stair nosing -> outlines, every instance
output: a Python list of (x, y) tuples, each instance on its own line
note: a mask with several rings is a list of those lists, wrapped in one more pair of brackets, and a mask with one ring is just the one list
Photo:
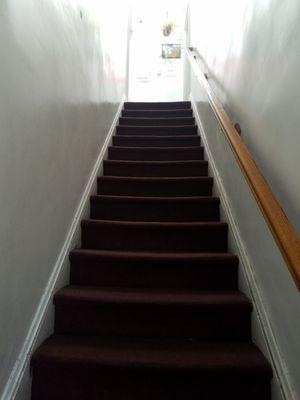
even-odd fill
[(104, 195), (100, 194), (100, 195), (97, 194), (90, 196), (90, 201), (95, 201), (103, 199), (104, 200), (119, 201), (148, 202), (153, 202), (157, 203), (162, 202), (170, 202), (193, 203), (202, 202), (215, 203), (219, 204), (221, 200), (217, 197), (211, 196), (182, 196), (172, 197), (164, 196), (160, 197), (150, 196), (136, 196), (114, 195)]
[[(155, 135), (151, 136), (147, 135), (136, 135), (124, 134), (123, 136), (122, 134), (122, 138), (145, 138), (150, 139), (148, 138), (163, 139), (174, 139), (174, 138), (178, 139), (183, 139), (199, 137), (200, 139), (200, 135), (160, 135)], [(112, 136), (116, 138), (118, 138), (121, 136), (116, 135)]]
[(166, 108), (162, 109), (156, 108), (151, 109), (149, 108), (145, 108), (129, 109), (123, 108), (122, 112), (123, 111), (148, 111), (150, 112), (155, 111), (159, 111), (163, 112), (168, 111), (174, 112), (181, 111), (193, 111), (193, 109), (191, 108)]
[(70, 285), (61, 289), (55, 294), (53, 302), (56, 305), (64, 303), (79, 303), (83, 305), (115, 304), (132, 305), (149, 305), (172, 306), (176, 307), (181, 306), (189, 307), (194, 306), (209, 311), (213, 309), (220, 311), (226, 308), (233, 309), (238, 308), (250, 312), (252, 311), (252, 304), (245, 294), (237, 290), (207, 290), (185, 289), (153, 288), (111, 287)]
[(184, 108), (180, 109), (174, 108), (176, 109), (122, 109), (122, 111), (131, 111), (138, 112), (136, 111), (145, 112), (178, 112), (189, 111), (193, 111), (192, 108)]
[(150, 160), (152, 161), (147, 160), (143, 161), (144, 160), (112, 160), (108, 159), (103, 161), (103, 163), (108, 164), (115, 164), (119, 163), (130, 164), (135, 164), (140, 165), (138, 164), (147, 165), (151, 164), (160, 165), (165, 165), (169, 164), (174, 165), (178, 164), (180, 165), (189, 164), (187, 165), (195, 164), (208, 165), (208, 161), (206, 160), (195, 160), (191, 159), (187, 160), (173, 160), (175, 161), (169, 160)]
[(169, 180), (172, 181), (187, 181), (200, 180), (213, 182), (213, 178), (209, 176), (177, 176), (179, 177), (173, 176), (152, 177), (140, 176), (137, 177), (133, 176), (125, 176), (119, 175), (121, 176), (113, 175), (106, 175), (104, 176), (100, 176), (96, 178), (99, 180), (129, 180), (133, 181), (142, 180), (149, 180), (153, 182), (156, 180), (163, 181)]
[(136, 129), (141, 128), (146, 128), (150, 130), (153, 129), (163, 129), (161, 130), (168, 129), (170, 130), (176, 128), (180, 128), (180, 130), (187, 129), (188, 131), (192, 126), (194, 130), (195, 128), (199, 127), (195, 124), (193, 125), (129, 125), (124, 124), (120, 125), (117, 125), (118, 128), (127, 128), (132, 129), (132, 128)]
[(117, 149), (136, 150), (145, 151), (143, 150), (152, 151), (176, 151), (193, 150), (197, 149), (201, 150), (205, 148), (204, 147), (200, 145), (194, 146), (175, 146), (171, 147), (155, 146), (128, 146), (113, 145), (109, 146), (109, 149)]
[(212, 263), (213, 262), (221, 261), (225, 259), (229, 261), (239, 262), (239, 258), (234, 254), (227, 252), (222, 252), (218, 253), (212, 252), (177, 252), (164, 252), (142, 251), (111, 250), (97, 249), (75, 248), (70, 253), (70, 258), (78, 256), (81, 257), (96, 257), (120, 258), (124, 257), (125, 258), (141, 259), (145, 258), (149, 259), (166, 260), (195, 260), (197, 261), (210, 259)]
[(129, 120), (135, 119), (133, 120), (145, 120), (143, 119), (150, 120), (156, 119), (161, 120), (176, 120), (174, 121), (181, 119), (187, 120), (191, 119), (195, 120), (195, 117), (193, 116), (184, 116), (164, 117), (136, 117), (132, 116), (128, 117), (124, 117), (120, 116), (119, 118)]
[(127, 226), (136, 227), (146, 227), (153, 228), (157, 227), (164, 228), (187, 228), (185, 229), (192, 228), (202, 227), (211, 228), (228, 228), (228, 224), (225, 222), (219, 221), (221, 222), (168, 222), (146, 221), (128, 221), (110, 220), (92, 219), (86, 218), (81, 220), (81, 225), (83, 226), (92, 225), (96, 226), (97, 225)]

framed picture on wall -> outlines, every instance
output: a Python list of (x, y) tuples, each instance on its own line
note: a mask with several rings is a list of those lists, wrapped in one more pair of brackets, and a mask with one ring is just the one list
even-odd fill
[(177, 58), (181, 58), (181, 45), (179, 44), (162, 44), (162, 58), (167, 59)]

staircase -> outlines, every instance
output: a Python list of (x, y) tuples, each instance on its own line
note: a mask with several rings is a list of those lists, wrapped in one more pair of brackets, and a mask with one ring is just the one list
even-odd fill
[(103, 166), (103, 176), (98, 177), (98, 194), (91, 197), (91, 217), (82, 221), (82, 247), (71, 252), (70, 285), (58, 291), (55, 296), (55, 333), (35, 351), (32, 360), (32, 400), (220, 400), (269, 400), (272, 372), (264, 356), (251, 341), (251, 302), (238, 289), (238, 258), (227, 251), (227, 223), (220, 222), (219, 199), (212, 196), (213, 179), (208, 176), (208, 164), (203, 158), (203, 150), (189, 101), (170, 103), (125, 103), (113, 141)]

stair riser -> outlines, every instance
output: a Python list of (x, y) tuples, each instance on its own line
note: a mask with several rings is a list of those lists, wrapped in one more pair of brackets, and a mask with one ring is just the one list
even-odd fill
[(247, 379), (242, 379), (231, 371), (226, 373), (220, 372), (208, 377), (205, 373), (192, 374), (184, 371), (175, 371), (169, 372), (163, 371), (134, 369), (128, 370), (121, 368), (98, 368), (87, 365), (75, 368), (67, 364), (51, 366), (38, 365), (33, 370), (32, 400), (121, 400), (162, 400), (175, 400), (179, 399), (198, 400), (201, 392), (201, 400), (242, 400), (271, 400), (270, 384), (268, 380), (260, 380), (250, 374)]
[(204, 151), (203, 147), (199, 147), (183, 149), (171, 149), (149, 148), (137, 148), (115, 147), (109, 147), (108, 152), (108, 159), (113, 160), (127, 160), (150, 161), (162, 161), (195, 160), (204, 160)]
[(101, 198), (91, 198), (91, 218), (94, 219), (111, 220), (134, 221), (162, 221), (171, 222), (188, 221), (195, 222), (199, 221), (206, 222), (212, 222), (219, 221), (219, 203), (216, 201), (194, 202), (165, 202), (161, 203), (148, 201), (139, 201), (141, 202), (127, 200), (121, 201), (112, 201)]
[(196, 146), (200, 146), (201, 141), (199, 136), (195, 136), (197, 135), (183, 137), (179, 136), (178, 137), (174, 136), (167, 137), (137, 136), (124, 136), (120, 135), (118, 136), (113, 136), (113, 145), (117, 146), (138, 147), (172, 147), (189, 146), (187, 147)]
[(177, 110), (122, 110), (122, 117), (139, 117), (137, 118), (146, 117), (144, 118), (157, 117), (161, 118), (164, 117), (192, 117), (193, 113), (192, 109), (185, 109), (181, 110), (179, 109)]
[(142, 196), (153, 196), (157, 197), (166, 196), (174, 197), (181, 196), (210, 196), (212, 193), (212, 186), (213, 182), (212, 180), (194, 181), (180, 181), (175, 182), (169, 181), (153, 182), (149, 181), (147, 182), (131, 181), (131, 182), (119, 180), (120, 181), (107, 180), (103, 180), (99, 177), (98, 182), (98, 194), (115, 195)]
[(71, 256), (71, 273), (70, 280), (72, 285), (99, 286), (138, 287), (145, 288), (149, 287), (158, 288), (173, 288), (188, 289), (211, 290), (233, 290), (237, 289), (237, 284), (238, 274), (237, 265), (233, 262), (215, 263), (191, 262), (189, 258), (184, 261), (156, 261), (144, 259), (123, 259), (125, 258), (114, 259), (102, 257), (96, 258)]
[(161, 110), (180, 109), (191, 109), (191, 102), (139, 102), (125, 102), (124, 105), (124, 109), (127, 110)]
[(124, 225), (112, 224), (86, 223), (82, 221), (82, 247), (90, 249), (116, 250), (139, 251), (149, 251), (194, 252), (227, 252), (227, 229), (226, 225), (220, 225), (207, 227), (193, 228), (181, 228), (174, 227), (167, 229), (157, 225), (155, 226), (147, 225), (146, 227), (142, 226), (122, 224)]
[(123, 125), (148, 126), (158, 126), (156, 125), (164, 126), (166, 125), (173, 126), (185, 125), (184, 126), (190, 125), (194, 125), (195, 123), (195, 118), (193, 117), (189, 117), (167, 118), (148, 118), (120, 117), (119, 120), (119, 125)]
[(109, 336), (129, 336), (167, 338), (191, 338), (205, 340), (231, 340), (246, 341), (250, 339), (251, 328), (250, 323), (251, 314), (247, 309), (237, 310), (231, 308), (222, 310), (193, 306), (183, 307), (185, 306), (145, 305), (111, 304), (99, 303), (98, 306), (86, 305), (74, 302), (68, 304), (57, 301), (55, 307), (55, 334), (89, 334)]
[(103, 161), (103, 176), (118, 176), (141, 177), (181, 177), (204, 176), (208, 176), (208, 166), (206, 162), (198, 163), (190, 163), (170, 165), (166, 164), (139, 164), (111, 163), (108, 161)]
[(133, 126), (135, 125), (129, 126), (125, 126), (118, 125), (116, 128), (116, 135), (136, 135), (140, 136), (141, 135), (160, 136), (189, 135), (198, 135), (198, 130), (196, 125), (184, 126), (163, 126), (165, 127), (159, 126), (160, 127), (152, 126)]

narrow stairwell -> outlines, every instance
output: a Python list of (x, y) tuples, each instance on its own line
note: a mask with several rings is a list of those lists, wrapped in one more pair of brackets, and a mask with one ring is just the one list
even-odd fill
[(91, 218), (82, 222), (82, 248), (73, 250), (70, 255), (71, 268), (70, 285), (58, 291), (55, 296), (55, 333), (37, 349), (32, 358), (33, 383), (32, 400), (213, 400), (218, 399), (243, 400), (269, 400), (272, 372), (268, 363), (260, 351), (251, 341), (251, 302), (238, 289), (238, 258), (227, 251), (227, 223), (220, 222), (219, 199), (212, 196), (213, 179), (208, 176), (208, 164), (203, 158), (203, 150), (189, 101), (170, 103), (125, 103), (113, 141), (103, 166), (104, 173), (98, 180), (98, 194), (91, 197)]

